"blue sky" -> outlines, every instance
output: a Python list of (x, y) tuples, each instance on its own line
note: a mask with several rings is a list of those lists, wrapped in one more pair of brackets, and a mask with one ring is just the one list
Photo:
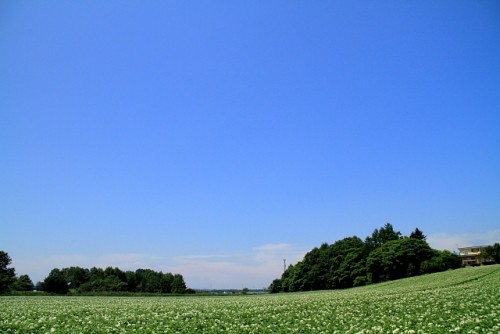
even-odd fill
[(496, 1), (132, 1), (3, 1), (0, 5), (0, 248), (9, 253), (18, 274), (28, 274), (35, 281), (44, 280), (51, 268), (73, 266), (117, 266), (123, 269), (149, 268), (182, 274), (190, 288), (262, 288), (281, 275), (284, 257), (289, 264), (298, 261), (310, 248), (354, 235), (363, 238), (387, 222), (406, 235), (418, 226), (428, 236), (431, 246), (441, 249), (500, 241), (500, 4)]

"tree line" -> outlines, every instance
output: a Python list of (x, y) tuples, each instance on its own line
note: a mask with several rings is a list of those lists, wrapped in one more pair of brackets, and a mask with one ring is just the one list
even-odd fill
[(33, 283), (28, 275), (22, 275), (16, 278), (15, 269), (13, 268), (8, 268), (11, 263), (11, 259), (7, 253), (3, 251), (0, 251), (0, 293), (4, 293), (12, 291), (29, 291), (33, 290)]
[[(458, 255), (446, 250), (440, 251), (431, 248), (426, 241), (426, 236), (417, 228), (408, 236), (403, 236), (399, 231), (395, 231), (392, 225), (388, 223), (381, 228), (374, 230), (372, 234), (363, 240), (356, 236), (344, 238), (331, 244), (323, 243), (320, 247), (316, 247), (306, 254), (302, 261), (288, 267), (279, 279), (273, 280), (269, 287), (270, 293), (348, 288), (363, 285), (453, 269), (461, 267), (461, 261)], [(486, 252), (496, 263), (500, 263), (498, 255), (499, 243), (486, 248)]]
[(159, 272), (149, 269), (138, 269), (135, 271), (123, 271), (118, 268), (108, 267), (104, 269), (94, 267), (89, 269), (78, 267), (71, 267), (60, 269), (56, 268), (52, 270), (42, 283), (41, 287), (43, 291), (62, 294), (72, 291), (80, 293), (86, 293), (95, 292), (99, 293), (106, 292), (128, 292), (151, 293), (168, 293), (181, 294), (192, 291), (187, 288), (182, 275), (176, 274)]
[(42, 282), (38, 282), (35, 286), (28, 275), (16, 276), (14, 268), (10, 268), (11, 260), (7, 252), (0, 251), (0, 293), (4, 293), (18, 291), (31, 291), (35, 288), (40, 291), (44, 291), (50, 293), (65, 294), (69, 292), (78, 293), (96, 293), (119, 292), (142, 293), (171, 293), (175, 294), (192, 293), (194, 290), (187, 288), (183, 276), (179, 274), (157, 272), (150, 269), (138, 269), (135, 271), (123, 271), (118, 268), (108, 267), (104, 269), (94, 267), (90, 269), (75, 266), (61, 269), (55, 268), (51, 270), (49, 274)]

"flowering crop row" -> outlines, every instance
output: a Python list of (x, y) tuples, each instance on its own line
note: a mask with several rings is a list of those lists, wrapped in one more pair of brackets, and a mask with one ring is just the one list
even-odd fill
[(500, 333), (500, 265), (485, 267), (463, 269), (346, 290), (300, 293), (231, 296), (139, 297), (68, 297), (42, 296), (0, 297), (0, 333), (232, 333), (442, 333)]

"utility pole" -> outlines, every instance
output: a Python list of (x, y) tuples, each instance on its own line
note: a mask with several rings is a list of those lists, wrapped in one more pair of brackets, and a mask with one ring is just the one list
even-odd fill
[(283, 264), (284, 262), (283, 268), (284, 273), (286, 270), (286, 259), (283, 259)]

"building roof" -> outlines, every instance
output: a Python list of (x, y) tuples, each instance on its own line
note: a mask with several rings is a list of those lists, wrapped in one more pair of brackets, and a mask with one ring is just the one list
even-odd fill
[(483, 245), (479, 246), (472, 246), (462, 247), (458, 247), (459, 250), (465, 249), (480, 248), (485, 248), (489, 246), (486, 245)]

